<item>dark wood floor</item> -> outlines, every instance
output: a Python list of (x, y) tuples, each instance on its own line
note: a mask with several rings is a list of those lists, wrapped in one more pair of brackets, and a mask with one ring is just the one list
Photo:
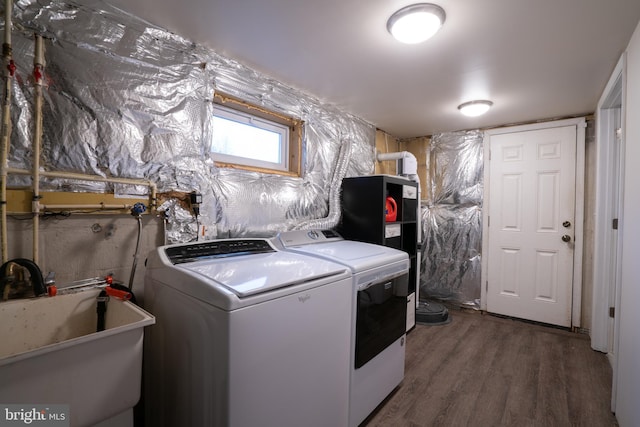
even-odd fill
[(486, 427), (491, 426), (527, 427), (584, 426), (605, 427), (618, 425), (610, 409), (611, 383), (611, 369), (605, 355), (591, 349), (588, 336), (546, 326), (498, 317), (473, 311), (450, 309), (451, 323), (439, 326), (418, 325), (407, 335), (405, 378), (399, 387), (361, 426), (373, 427), (462, 426)]

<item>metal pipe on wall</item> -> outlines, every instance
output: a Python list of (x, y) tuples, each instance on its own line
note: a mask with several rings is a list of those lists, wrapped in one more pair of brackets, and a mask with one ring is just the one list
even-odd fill
[[(152, 209), (157, 207), (157, 186), (154, 182), (138, 179), (125, 178), (105, 177), (94, 175), (88, 175), (70, 172), (46, 171), (40, 171), (38, 176), (43, 177), (70, 179), (84, 181), (88, 181), (129, 185), (135, 185), (148, 187), (150, 189), (149, 202), (149, 208)], [(30, 175), (31, 171), (25, 169), (13, 168), (7, 168), (7, 174), (26, 175)], [(128, 204), (127, 209), (131, 207)]]
[(40, 207), (41, 211), (44, 210), (81, 210), (85, 209), (98, 210), (126, 210), (131, 209), (133, 205), (127, 204), (115, 204), (95, 203), (93, 204), (41, 204)]
[[(149, 187), (151, 191), (150, 198), (150, 204), (155, 208), (157, 193), (157, 187), (155, 183), (149, 180), (136, 179), (132, 178), (105, 177), (94, 175), (90, 175), (68, 172), (47, 171), (43, 171), (39, 174), (44, 177), (59, 178), (64, 178), (78, 180), (82, 180), (109, 183), (115, 183), (129, 185), (137, 185)], [(10, 171), (14, 171), (14, 169), (10, 169)]]
[(8, 260), (7, 219), (7, 187), (6, 183), (7, 177), (8, 155), (11, 133), (11, 120), (10, 116), (12, 93), (12, 84), (15, 68), (12, 57), (12, 42), (11, 38), (12, 24), (12, 0), (5, 0), (5, 12), (4, 19), (5, 21), (3, 51), (3, 58), (5, 85), (3, 100), (2, 125), (2, 134), (0, 146), (0, 192), (1, 252), (2, 264)]
[(34, 65), (33, 71), (34, 83), (34, 129), (32, 149), (33, 154), (32, 187), (33, 191), (32, 202), (33, 224), (33, 262), (38, 265), (39, 259), (39, 218), (40, 208), (39, 201), (41, 197), (39, 184), (40, 180), (40, 155), (42, 140), (42, 122), (43, 96), (42, 92), (43, 80), (43, 75), (45, 63), (44, 56), (44, 45), (42, 35), (35, 35), (35, 42)]

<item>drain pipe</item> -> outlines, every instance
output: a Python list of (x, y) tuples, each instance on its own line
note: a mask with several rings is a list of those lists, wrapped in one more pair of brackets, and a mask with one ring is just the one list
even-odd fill
[(402, 162), (397, 162), (403, 165), (397, 169), (404, 169), (402, 170), (397, 170), (398, 175), (412, 175), (417, 174), (417, 161), (414, 155), (406, 150), (401, 152), (381, 153), (377, 153), (376, 158), (379, 162), (386, 161), (395, 160), (397, 161), (402, 160)]
[(13, 78), (16, 68), (12, 58), (12, 42), (11, 38), (12, 24), (12, 0), (5, 0), (5, 15), (4, 42), (2, 47), (3, 57), (5, 87), (3, 99), (2, 124), (2, 133), (0, 145), (0, 195), (1, 249), (2, 264), (8, 261), (7, 217), (7, 186), (6, 186), (8, 162), (8, 155), (10, 143), (11, 131), (11, 120), (10, 116)]
[(42, 35), (35, 35), (35, 43), (34, 66), (33, 72), (35, 93), (34, 96), (34, 131), (32, 148), (33, 152), (32, 189), (33, 188), (32, 204), (33, 224), (33, 262), (38, 264), (39, 252), (39, 237), (40, 189), (39, 185), (40, 179), (40, 155), (42, 139), (43, 103), (43, 96), (42, 92), (43, 80), (43, 73), (45, 64), (44, 55), (44, 45)]
[[(412, 153), (405, 151), (400, 152), (384, 153), (377, 153), (376, 158), (378, 162), (394, 160), (397, 161), (397, 174), (405, 177), (417, 183), (418, 183), (418, 192), (420, 192), (420, 181), (417, 172), (417, 161), (415, 157)], [(418, 201), (420, 201), (420, 197), (418, 194)]]

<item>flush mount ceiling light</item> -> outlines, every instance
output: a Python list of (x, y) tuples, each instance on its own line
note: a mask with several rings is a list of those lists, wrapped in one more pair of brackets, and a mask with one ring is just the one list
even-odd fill
[(477, 100), (473, 101), (467, 102), (458, 106), (458, 108), (462, 114), (470, 117), (474, 117), (479, 116), (487, 112), (493, 104), (491, 101), (485, 100)]
[(425, 41), (433, 36), (440, 28), (443, 24), (446, 16), (445, 12), (441, 7), (434, 4), (426, 3), (420, 3), (408, 6), (399, 10), (392, 15), (387, 22), (387, 29), (398, 41), (409, 44), (415, 44)]

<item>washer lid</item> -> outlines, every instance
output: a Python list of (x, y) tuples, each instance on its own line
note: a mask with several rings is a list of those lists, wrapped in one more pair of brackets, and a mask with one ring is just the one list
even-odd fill
[(225, 258), (212, 259), (179, 264), (174, 267), (202, 277), (201, 281), (186, 281), (179, 286), (182, 290), (194, 296), (208, 294), (211, 290), (202, 288), (222, 286), (240, 298), (243, 298), (290, 286), (302, 284), (310, 284), (314, 281), (333, 276), (344, 274), (345, 270), (344, 266), (326, 261), (315, 259), (299, 254), (288, 252), (277, 251), (266, 253), (261, 253)]

